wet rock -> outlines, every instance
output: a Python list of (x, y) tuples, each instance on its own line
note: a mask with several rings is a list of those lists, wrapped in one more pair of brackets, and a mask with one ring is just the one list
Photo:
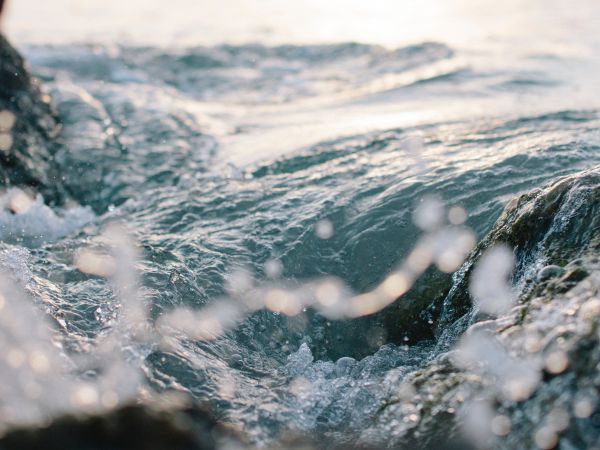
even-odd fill
[(196, 406), (188, 406), (181, 408), (164, 408), (160, 409), (155, 406), (136, 404), (121, 407), (108, 413), (89, 416), (67, 416), (55, 420), (45, 427), (34, 427), (18, 429), (11, 431), (0, 439), (0, 450), (32, 450), (36, 449), (57, 450), (75, 449), (80, 450), (116, 450), (120, 449), (161, 450), (167, 449), (180, 450), (205, 450), (214, 449), (227, 443), (240, 445), (231, 432), (218, 424), (207, 412)]
[[(536, 280), (537, 268), (545, 266), (565, 266), (571, 261), (575, 261), (583, 255), (589, 255), (600, 247), (600, 168), (596, 167), (561, 179), (548, 187), (537, 189), (514, 200), (509, 204), (490, 232), (477, 246), (461, 270), (456, 275), (455, 283), (439, 308), (439, 312), (436, 333), (438, 337), (453, 323), (461, 317), (470, 314), (472, 303), (468, 288), (475, 264), (486, 250), (497, 244), (506, 245), (513, 250), (517, 262), (513, 276), (513, 283), (522, 287), (524, 293), (532, 293), (534, 287), (540, 287)], [(560, 279), (563, 286), (558, 290), (563, 292), (571, 286), (570, 282), (575, 279), (582, 279), (583, 272), (571, 266)]]
[(60, 124), (49, 102), (49, 97), (41, 92), (38, 82), (29, 74), (24, 59), (0, 33), (0, 186), (9, 186), (30, 187), (41, 193), (49, 201), (55, 203), (62, 201), (65, 193), (61, 186), (61, 178), (54, 164), (53, 156), (57, 149)]
[[(461, 336), (456, 350), (439, 356), (419, 370), (407, 376), (396, 391), (392, 393), (371, 427), (363, 431), (360, 442), (379, 442), (387, 448), (483, 448), (510, 449), (591, 448), (600, 441), (600, 375), (600, 335), (599, 331), (600, 309), (600, 266), (597, 255), (600, 232), (598, 210), (600, 206), (600, 167), (561, 180), (551, 186), (525, 195), (509, 205), (495, 227), (474, 251), (445, 304), (445, 326), (440, 335), (452, 330), (455, 337)], [(497, 243), (505, 243), (513, 248), (518, 260), (513, 280), (522, 287), (517, 305), (503, 315), (479, 323), (480, 317), (472, 308), (467, 286), (473, 268), (483, 251)], [(537, 276), (541, 261), (544, 265), (545, 276)]]
[[(544, 289), (563, 293), (573, 287), (573, 280), (583, 278), (584, 272), (574, 264), (570, 267), (565, 266), (571, 261), (576, 262), (586, 250), (600, 248), (600, 242), (597, 230), (600, 226), (600, 167), (562, 178), (549, 186), (534, 190), (515, 199), (509, 204), (490, 232), (477, 246), (461, 269), (453, 275), (443, 273), (432, 266), (403, 297), (378, 313), (349, 321), (334, 322), (318, 335), (312, 329), (310, 333), (314, 338), (310, 348), (317, 359), (334, 359), (349, 355), (359, 359), (375, 352), (382, 342), (377, 340), (369, 342), (368, 333), (355, 330), (383, 329), (383, 341), (401, 345), (435, 339), (444, 339), (447, 350), (454, 341), (473, 321), (471, 315), (473, 303), (469, 287), (475, 264), (487, 250), (497, 244), (504, 244), (514, 251), (517, 266), (513, 275), (514, 284), (523, 287), (523, 292), (539, 293)], [(344, 336), (344, 342), (336, 342), (336, 336)], [(457, 323), (463, 317), (463, 324)], [(544, 279), (538, 280), (538, 274)]]
[(539, 281), (544, 281), (561, 276), (565, 271), (562, 267), (555, 265), (549, 265), (544, 267), (538, 272), (537, 279)]
[(582, 267), (577, 267), (568, 271), (561, 279), (562, 282), (575, 283), (579, 282), (585, 278), (589, 275), (588, 271)]
[[(596, 232), (600, 227), (600, 168), (594, 168), (561, 179), (549, 186), (534, 190), (515, 199), (509, 204), (490, 232), (477, 246), (463, 267), (452, 277), (431, 267), (403, 298), (375, 315), (357, 320), (358, 326), (367, 327), (362, 322), (383, 328), (388, 342), (407, 344), (449, 335), (458, 336), (472, 320), (468, 317), (472, 309), (472, 299), (468, 289), (475, 265), (485, 251), (498, 244), (506, 245), (514, 251), (517, 264), (513, 277), (515, 284), (524, 287), (524, 292), (546, 288), (564, 293), (573, 286), (573, 281), (583, 279), (585, 271), (575, 267), (562, 269), (568, 262), (576, 260), (587, 251), (600, 248), (600, 235)], [(449, 333), (448, 329), (462, 317), (466, 317), (463, 325)], [(370, 346), (364, 345), (365, 350), (373, 351)], [(336, 333), (342, 327), (352, 325), (336, 326)], [(538, 273), (544, 280), (537, 280)], [(547, 283), (542, 285), (537, 281), (543, 281)]]
[(398, 345), (408, 345), (433, 339), (436, 324), (444, 299), (452, 286), (452, 276), (431, 267), (425, 274), (416, 281), (411, 290), (389, 306), (374, 314), (350, 320), (338, 321), (331, 321), (324, 327), (320, 322), (321, 332), (311, 328), (307, 333), (313, 338), (311, 349), (317, 359), (331, 359), (336, 360), (341, 357), (350, 355), (357, 359), (362, 359), (376, 352), (380, 346), (386, 343), (392, 343)]
[[(521, 448), (590, 448), (600, 440), (600, 429), (597, 425), (600, 409), (600, 377), (597, 372), (600, 365), (600, 336), (598, 332), (598, 320), (600, 316), (600, 301), (595, 297), (600, 289), (600, 265), (585, 262), (590, 275), (565, 293), (547, 293), (528, 300), (527, 311), (524, 317), (517, 308), (505, 316), (471, 328), (468, 332), (495, 343), (516, 361), (529, 364), (538, 375), (534, 388), (522, 395), (513, 397), (503, 389), (501, 371), (497, 370), (502, 361), (498, 355), (486, 354), (476, 364), (466, 367), (458, 362), (460, 351), (439, 358), (422, 369), (408, 376), (403, 382), (415, 391), (409, 398), (394, 394), (379, 414), (375, 425), (363, 433), (363, 441), (369, 441), (385, 435), (385, 445), (394, 448), (437, 448), (444, 436), (458, 448), (464, 443), (467, 447), (508, 449)], [(489, 430), (484, 430), (485, 442), (470, 438), (469, 421), (477, 402), (483, 402), (491, 413), (489, 418), (482, 418)], [(514, 379), (519, 379), (515, 368)], [(504, 424), (499, 429), (497, 422)]]
[(356, 366), (357, 362), (355, 359), (348, 357), (342, 357), (336, 361), (336, 374), (338, 377), (347, 376), (351, 373), (353, 368)]

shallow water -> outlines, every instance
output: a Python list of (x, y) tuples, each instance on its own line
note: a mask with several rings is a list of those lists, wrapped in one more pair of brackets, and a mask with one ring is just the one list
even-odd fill
[[(600, 118), (589, 72), (596, 62), (585, 52), (596, 47), (592, 40), (541, 49), (537, 46), (506, 52), (514, 37), (482, 42), (480, 48), (447, 42), (422, 42), (391, 47), (353, 43), (276, 45), (256, 44), (158, 47), (154, 45), (76, 44), (68, 40), (51, 46), (23, 45), (35, 73), (44, 81), (64, 123), (64, 147), (57, 156), (67, 187), (77, 204), (51, 210), (39, 200), (23, 215), (0, 214), (0, 237), (4, 242), (0, 262), (56, 324), (60, 353), (75, 361), (77, 379), (93, 379), (107, 370), (96, 362), (106, 336), (118, 335), (116, 347), (126, 355), (127, 369), (114, 382), (133, 386), (119, 392), (119, 401), (148, 388), (185, 391), (210, 404), (224, 420), (242, 426), (254, 444), (265, 445), (284, 431), (331, 434), (350, 440), (373, 417), (404, 374), (436, 356), (434, 333), (419, 332), (420, 340), (407, 329), (390, 328), (384, 317), (331, 320), (309, 308), (292, 317), (266, 310), (257, 311), (217, 339), (204, 341), (177, 333), (161, 339), (120, 330), (120, 320), (134, 295), (155, 321), (181, 305), (196, 309), (249, 289), (248, 283), (290, 286), (326, 276), (338, 277), (358, 294), (375, 288), (409, 253), (423, 232), (413, 222), (414, 209), (425, 199), (437, 196), (447, 207), (460, 206), (468, 212), (466, 224), (480, 239), (514, 196), (563, 176), (600, 163)], [(123, 284), (79, 271), (73, 258), (81, 248), (101, 246), (104, 227), (115, 222), (125, 224), (139, 248), (139, 258), (128, 257), (140, 279), (132, 291), (133, 271)], [(432, 293), (427, 284), (417, 284), (411, 297), (427, 304)]]

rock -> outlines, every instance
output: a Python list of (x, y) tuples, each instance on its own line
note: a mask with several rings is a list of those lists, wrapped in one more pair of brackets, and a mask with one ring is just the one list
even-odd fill
[[(474, 332), (498, 343), (511, 357), (523, 362), (529, 361), (539, 377), (534, 389), (522, 396), (514, 399), (508, 398), (499, 386), (501, 375), (491, 366), (501, 362), (492, 354), (487, 362), (484, 356), (478, 365), (466, 368), (457, 363), (455, 351), (450, 358), (440, 358), (420, 371), (412, 374), (404, 382), (415, 387), (417, 393), (410, 400), (392, 397), (387, 406), (379, 415), (371, 434), (392, 436), (392, 446), (400, 448), (434, 448), (432, 439), (445, 436), (458, 442), (464, 438), (465, 417), (476, 401), (484, 401), (491, 409), (487, 441), (480, 445), (470, 442), (475, 448), (523, 449), (552, 448), (560, 444), (560, 448), (589, 448), (600, 440), (600, 429), (597, 425), (600, 415), (599, 389), (600, 339), (598, 332), (598, 319), (600, 315), (600, 304), (595, 296), (600, 286), (600, 266), (588, 264), (589, 276), (566, 293), (547, 294), (530, 299), (527, 313), (524, 318), (516, 312), (496, 321), (503, 323), (494, 330), (486, 326), (486, 333)], [(412, 426), (397, 433), (391, 425), (406, 421), (406, 402), (412, 403), (419, 412), (418, 418)], [(494, 432), (492, 420), (500, 416), (508, 428)], [(542, 447), (551, 441), (556, 444)]]
[[(413, 394), (408, 397), (397, 394), (406, 390), (399, 386), (378, 414), (373, 426), (363, 432), (360, 442), (379, 442), (389, 448), (484, 448), (511, 449), (590, 448), (600, 442), (600, 375), (600, 335), (598, 326), (600, 319), (600, 265), (597, 255), (600, 232), (598, 211), (600, 207), (600, 167), (562, 179), (547, 188), (524, 195), (508, 206), (496, 225), (475, 250), (465, 267), (463, 276), (445, 302), (445, 331), (453, 329), (454, 336), (462, 336), (456, 350), (440, 356), (403, 380), (403, 385), (411, 387)], [(518, 300), (518, 305), (505, 314), (474, 324), (478, 317), (472, 310), (467, 286), (472, 269), (484, 250), (500, 242), (511, 246), (517, 256), (517, 265), (514, 277), (524, 286)], [(542, 271), (553, 277), (537, 276), (529, 270), (540, 260), (547, 264)], [(461, 332), (472, 323), (466, 334)]]
[[(454, 277), (431, 268), (424, 275), (403, 298), (373, 316), (365, 317), (333, 327), (328, 334), (339, 333), (352, 335), (343, 328), (356, 327), (362, 329), (377, 325), (386, 331), (386, 341), (401, 345), (425, 340), (447, 338), (450, 334), (456, 337), (469, 325), (472, 303), (469, 286), (475, 264), (486, 250), (497, 244), (504, 244), (514, 250), (517, 263), (514, 275), (515, 284), (524, 285), (527, 293), (547, 287), (564, 293), (573, 286), (573, 280), (585, 277), (584, 270), (574, 267), (563, 269), (569, 261), (575, 261), (588, 250), (600, 248), (600, 236), (597, 231), (600, 226), (600, 167), (562, 178), (549, 186), (531, 191), (513, 200), (507, 207), (490, 232), (476, 247), (461, 270)], [(543, 286), (536, 281), (539, 266), (549, 267), (542, 274), (549, 286)], [(464, 324), (449, 330), (461, 317), (465, 317)], [(362, 345), (366, 352), (373, 352), (372, 346)], [(354, 353), (353, 356), (364, 357), (367, 353)], [(317, 350), (316, 357), (322, 357)], [(337, 357), (343, 355), (327, 355)]]
[[(537, 189), (521, 196), (509, 204), (490, 232), (476, 247), (459, 273), (459, 278), (444, 300), (439, 312), (436, 333), (438, 337), (453, 323), (470, 312), (472, 303), (468, 287), (476, 262), (486, 250), (497, 244), (504, 244), (513, 249), (517, 262), (513, 276), (514, 283), (524, 285), (524, 293), (532, 293), (534, 287), (541, 288), (531, 270), (537, 263), (542, 262), (547, 266), (564, 266), (585, 254), (589, 255), (600, 247), (600, 182), (600, 166), (561, 179), (546, 188)], [(559, 279), (564, 281), (562, 291), (573, 277), (582, 277), (582, 272), (572, 267)]]
[[(46, 426), (21, 428), (10, 431), (0, 439), (0, 450), (177, 450), (248, 449), (253, 448), (242, 440), (238, 432), (220, 424), (205, 410), (198, 405), (188, 404), (184, 405), (160, 403), (160, 397), (149, 403), (124, 405), (114, 410), (100, 414), (85, 416), (66, 416), (55, 419)], [(267, 447), (272, 450), (315, 450), (323, 448), (329, 448), (337, 450), (375, 450), (374, 446), (359, 444), (350, 446), (328, 441), (327, 443), (291, 432), (287, 432), (282, 435), (280, 440)]]
[(544, 267), (538, 272), (537, 277), (537, 281), (544, 281), (561, 276), (565, 271), (562, 267), (555, 265), (549, 265)]
[(55, 450), (117, 450), (121, 449), (134, 450), (207, 450), (217, 448), (217, 443), (221, 446), (227, 441), (233, 444), (241, 445), (230, 431), (221, 426), (204, 410), (196, 406), (188, 406), (181, 408), (159, 408), (149, 405), (134, 404), (124, 406), (107, 413), (89, 416), (66, 416), (55, 420), (45, 427), (32, 427), (13, 430), (0, 439), (0, 450), (34, 450), (38, 449)]
[(38, 82), (29, 75), (24, 59), (0, 33), (0, 186), (15, 186), (32, 188), (41, 193), (49, 203), (59, 203), (64, 199), (65, 195), (60, 176), (55, 166), (53, 156), (59, 145), (58, 139), (60, 124), (51, 106), (49, 97), (41, 92)]

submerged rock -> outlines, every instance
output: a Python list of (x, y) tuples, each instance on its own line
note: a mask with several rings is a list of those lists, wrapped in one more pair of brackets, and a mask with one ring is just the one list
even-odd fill
[(61, 178), (55, 166), (53, 156), (57, 149), (57, 140), (60, 129), (60, 124), (51, 106), (49, 97), (41, 93), (38, 81), (28, 73), (24, 59), (0, 33), (0, 186), (30, 187), (39, 192), (51, 203), (59, 203), (64, 197)]

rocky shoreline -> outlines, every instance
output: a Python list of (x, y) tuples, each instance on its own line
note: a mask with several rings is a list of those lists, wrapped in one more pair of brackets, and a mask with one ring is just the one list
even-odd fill
[[(490, 233), (480, 242), (454, 280), (454, 285), (441, 304), (436, 334), (440, 355), (403, 379), (358, 442), (308, 442), (301, 438), (280, 443), (273, 448), (491, 448), (592, 449), (600, 440), (600, 328), (600, 257), (600, 167), (573, 175), (519, 197), (510, 203)], [(190, 403), (162, 405), (159, 400), (124, 406), (105, 413), (83, 417), (62, 417), (41, 426), (12, 430), (0, 438), (0, 449), (68, 448), (87, 449), (186, 449), (245, 448), (242, 431), (223, 427), (208, 411)], [(60, 144), (60, 122), (36, 80), (29, 75), (23, 59), (0, 34), (0, 182), (4, 187), (15, 186), (39, 191), (50, 204), (61, 204), (68, 196), (53, 158)], [(517, 262), (513, 280), (522, 292), (510, 311), (492, 317), (474, 307), (468, 288), (475, 266), (487, 249), (501, 243), (513, 250)]]

